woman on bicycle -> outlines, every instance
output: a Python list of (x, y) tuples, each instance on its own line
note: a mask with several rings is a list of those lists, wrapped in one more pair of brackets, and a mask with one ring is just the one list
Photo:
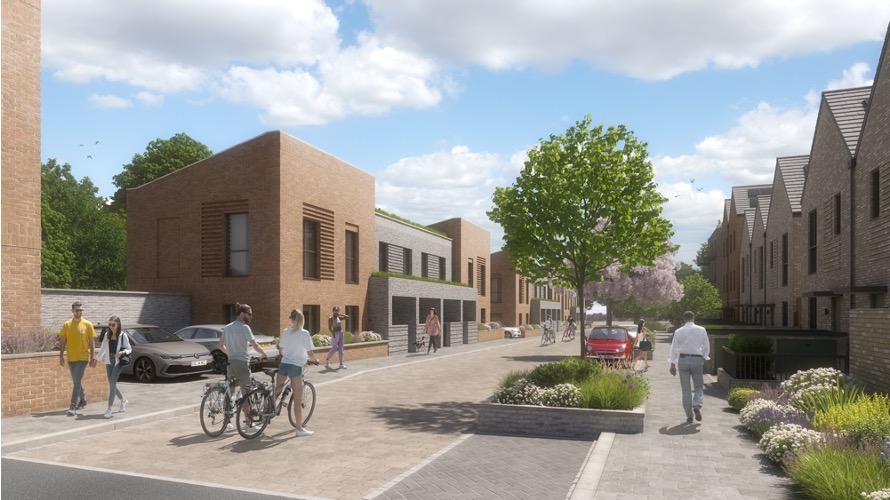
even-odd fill
[(120, 412), (125, 412), (128, 401), (123, 396), (117, 387), (117, 383), (123, 366), (120, 362), (120, 357), (125, 354), (132, 354), (132, 349), (127, 335), (122, 333), (122, 325), (119, 317), (113, 315), (108, 321), (108, 327), (100, 337), (101, 347), (95, 360), (100, 361), (105, 359), (109, 387), (108, 406), (103, 416), (107, 419), (112, 418), (112, 408), (116, 395), (120, 401)]
[[(279, 350), (282, 358), (276, 378), (275, 394), (276, 398), (282, 391), (285, 380), (289, 378), (295, 402), (294, 406), (295, 422), (302, 423), (302, 406), (296, 403), (302, 402), (303, 384), (302, 371), (310, 356), (316, 365), (320, 362), (313, 351), (314, 345), (308, 331), (303, 328), (305, 319), (303, 313), (297, 309), (293, 309), (290, 314), (289, 318), (292, 322), (291, 326), (284, 329), (278, 344)], [(300, 426), (296, 430), (296, 437), (312, 435), (314, 433)]]

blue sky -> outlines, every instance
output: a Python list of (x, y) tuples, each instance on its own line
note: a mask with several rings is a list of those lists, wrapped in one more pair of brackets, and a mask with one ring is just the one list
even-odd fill
[(375, 175), (377, 206), (424, 225), (460, 215), (492, 231), (493, 251), (500, 247), (502, 231), (485, 217), (494, 187), (512, 184), (530, 148), (590, 113), (595, 123), (625, 124), (647, 143), (660, 190), (669, 199), (663, 214), (673, 222), (679, 260), (690, 262), (722, 216), (723, 201), (734, 185), (771, 183), (776, 157), (809, 153), (821, 91), (870, 85), (890, 20), (890, 3), (883, 0), (712, 1), (432, 0), (230, 0), (150, 1), (42, 0), (42, 158), (70, 163), (76, 178), (89, 177), (105, 197), (115, 193), (112, 178), (153, 140), (183, 132), (218, 152), (270, 130), (279, 129)]

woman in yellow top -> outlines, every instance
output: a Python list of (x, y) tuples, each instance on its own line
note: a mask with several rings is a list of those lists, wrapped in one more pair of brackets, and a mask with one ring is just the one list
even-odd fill
[(334, 306), (332, 310), (332, 315), (328, 321), (329, 330), (332, 334), (332, 345), (326, 357), (325, 365), (326, 369), (330, 367), (329, 360), (336, 351), (339, 355), (339, 368), (343, 369), (347, 368), (343, 362), (344, 350), (344, 337), (342, 321), (349, 318), (349, 315), (341, 314), (338, 306)]

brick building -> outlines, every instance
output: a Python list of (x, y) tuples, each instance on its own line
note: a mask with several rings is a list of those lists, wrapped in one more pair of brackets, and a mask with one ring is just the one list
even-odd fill
[(452, 281), (464, 283), (477, 290), (477, 301), (474, 321), (485, 323), (489, 321), (490, 313), (490, 291), (491, 269), (489, 265), (490, 255), (490, 233), (483, 228), (465, 219), (459, 218), (454, 218), (432, 224), (428, 227), (443, 232), (451, 238), (453, 242), (452, 253)]
[(41, 242), (41, 220), (40, 51), (41, 5), (39, 0), (4, 0), (2, 4), (2, 103), (2, 189), (2, 237), (2, 262), (0, 272), (3, 278), (2, 305), (2, 332), (33, 332), (40, 328)]

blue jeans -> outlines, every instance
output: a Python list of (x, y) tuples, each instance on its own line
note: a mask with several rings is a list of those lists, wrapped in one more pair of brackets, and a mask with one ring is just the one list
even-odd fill
[(88, 363), (87, 361), (69, 361), (68, 364), (69, 369), (72, 379), (73, 385), (70, 403), (70, 408), (75, 408), (80, 400), (86, 402), (85, 391), (82, 382)]
[[(693, 407), (701, 408), (703, 403), (703, 358), (699, 357), (681, 357), (678, 361), (678, 369), (681, 387), (683, 407), (688, 420), (693, 418)], [(693, 385), (693, 387), (690, 387), (690, 378)]]
[(121, 364), (113, 362), (106, 364), (107, 376), (109, 387), (108, 407), (110, 408), (113, 404), (116, 396), (123, 402), (124, 398), (116, 385), (122, 369)]

